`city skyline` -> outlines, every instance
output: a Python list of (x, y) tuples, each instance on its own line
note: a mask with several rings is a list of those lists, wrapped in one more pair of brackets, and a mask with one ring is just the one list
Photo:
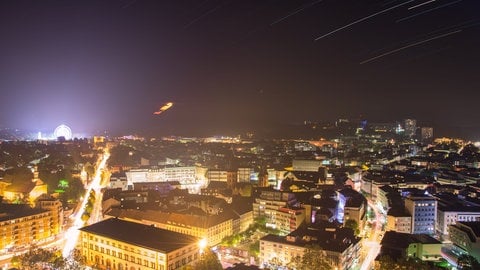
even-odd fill
[[(102, 2), (20, 1), (0, 3), (0, 33), (4, 41), (0, 46), (0, 87), (4, 104), (0, 109), (0, 126), (37, 130), (53, 129), (61, 123), (86, 132), (105, 130), (128, 132), (134, 131), (178, 135), (216, 134), (228, 131), (237, 132), (302, 122), (306, 120), (319, 121), (341, 118), (362, 118), (374, 121), (391, 121), (412, 118), (435, 127), (435, 133), (478, 139), (479, 127), (475, 121), (480, 115), (475, 109), (480, 84), (476, 78), (480, 58), (479, 45), (480, 4), (475, 1), (345, 1), (341, 3), (330, 1), (258, 1), (148, 2), (123, 0)], [(160, 115), (153, 112), (170, 101), (175, 105)]]

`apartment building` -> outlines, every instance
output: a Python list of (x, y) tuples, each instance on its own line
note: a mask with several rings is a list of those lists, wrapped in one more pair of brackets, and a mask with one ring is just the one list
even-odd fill
[(0, 229), (0, 251), (9, 252), (16, 248), (26, 247), (34, 244), (38, 244), (54, 238), (61, 230), (61, 224), (59, 224), (59, 219), (55, 212), (51, 210), (36, 208), (32, 208), (28, 205), (24, 204), (8, 204), (0, 203)]

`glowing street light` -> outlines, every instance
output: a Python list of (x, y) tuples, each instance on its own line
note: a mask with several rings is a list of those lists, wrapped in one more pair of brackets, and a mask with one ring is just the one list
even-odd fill
[(199, 241), (198, 245), (201, 253), (203, 253), (203, 252), (207, 246), (207, 242), (208, 243), (206, 238), (203, 238)]

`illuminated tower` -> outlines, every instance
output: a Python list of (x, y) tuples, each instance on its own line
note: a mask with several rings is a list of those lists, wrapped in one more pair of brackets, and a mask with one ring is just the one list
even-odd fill
[(405, 135), (409, 137), (413, 137), (416, 133), (416, 120), (414, 119), (405, 119), (404, 123), (405, 125)]
[(433, 128), (431, 127), (422, 127), (421, 130), (421, 137), (422, 141), (424, 141), (431, 140), (433, 137)]

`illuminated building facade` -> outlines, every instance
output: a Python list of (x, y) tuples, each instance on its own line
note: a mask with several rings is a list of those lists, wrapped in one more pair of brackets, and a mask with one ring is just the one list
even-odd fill
[(358, 264), (359, 260), (361, 246), (360, 239), (354, 236), (352, 229), (340, 228), (325, 228), (321, 229), (313, 228), (303, 228), (295, 231), (286, 236), (268, 235), (260, 239), (260, 252), (259, 256), (260, 262), (264, 267), (270, 264), (274, 264), (278, 266), (285, 266), (297, 257), (302, 257), (309, 246), (315, 245), (320, 248), (320, 252), (327, 262), (333, 266), (332, 269), (339, 269), (343, 270), (352, 269)]
[(437, 231), (443, 234), (448, 234), (448, 227), (455, 224), (459, 221), (463, 222), (480, 221), (480, 211), (476, 212), (466, 210), (459, 207), (456, 209), (439, 209), (437, 213), (438, 213), (437, 224)]
[(387, 231), (393, 231), (401, 233), (411, 233), (412, 225), (412, 217), (402, 208), (393, 208), (388, 211), (387, 218)]
[(58, 214), (49, 210), (36, 208), (32, 208), (28, 205), (24, 204), (8, 204), (0, 203), (0, 229), (0, 251), (11, 251), (12, 248), (19, 248), (41, 243), (54, 238), (61, 230), (61, 224), (59, 224)]
[(178, 181), (181, 185), (183, 189), (188, 189), (192, 193), (199, 193), (201, 188), (206, 186), (207, 181), (206, 178), (207, 168), (196, 166), (188, 166), (184, 167), (174, 166), (167, 166), (163, 167), (153, 166), (146, 168), (129, 169), (131, 170), (125, 172), (127, 180), (127, 189), (133, 189), (133, 184), (137, 182), (169, 182)]
[(283, 233), (289, 233), (299, 228), (299, 227), (305, 220), (305, 212), (306, 212), (304, 208), (291, 207), (289, 208), (283, 207), (278, 209), (275, 213), (276, 214), (275, 219), (275, 228), (279, 230)]
[(256, 198), (253, 204), (253, 214), (254, 218), (261, 217), (266, 217), (266, 226), (271, 228), (278, 229), (286, 234), (297, 229), (305, 220), (306, 214), (306, 210), (303, 208), (293, 206), (296, 199), (293, 193), (278, 191), (266, 190), (261, 192), (259, 198)]
[(37, 166), (35, 166), (32, 172), (33, 174), (33, 179), (29, 182), (18, 181), (8, 185), (3, 192), (3, 199), (7, 201), (14, 202), (19, 202), (28, 203), (33, 206), (36, 199), (42, 195), (47, 194), (47, 185), (37, 176), (39, 175)]
[(126, 172), (115, 172), (111, 174), (109, 184), (109, 188), (114, 189), (128, 190), (128, 184), (127, 177), (125, 173)]
[(252, 179), (253, 174), (254, 176), (254, 172), (253, 168), (238, 168), (237, 171), (237, 182), (240, 183), (250, 183), (250, 182)]
[(422, 127), (421, 130), (421, 140), (424, 141), (433, 139), (433, 128), (431, 127)]
[(320, 167), (324, 166), (322, 164), (322, 160), (306, 160), (294, 159), (292, 162), (293, 171), (301, 171), (318, 172)]
[(438, 200), (436, 224), (436, 228), (437, 232), (444, 235), (448, 235), (449, 231), (448, 229), (450, 225), (454, 225), (458, 222), (469, 222), (480, 221), (480, 207), (466, 201), (450, 193), (445, 194), (436, 194), (435, 196)]
[(423, 196), (415, 195), (416, 196), (410, 195), (405, 199), (405, 207), (408, 212), (412, 217), (412, 227), (411, 234), (435, 234), (435, 227), (437, 212), (437, 203), (436, 199), (431, 196), (427, 195), (421, 195)]
[(210, 181), (227, 182), (228, 178), (228, 172), (225, 170), (208, 170), (207, 175), (207, 179)]
[[(169, 231), (197, 237), (201, 239), (207, 239), (209, 246), (214, 246), (220, 243), (223, 238), (233, 234), (233, 223), (234, 217), (233, 213), (223, 213), (216, 215), (211, 215), (203, 216), (187, 214), (173, 213), (151, 210), (122, 209), (118, 208), (114, 208), (105, 214), (108, 216), (144, 224), (152, 224), (159, 228)], [(245, 225), (240, 225), (240, 227), (245, 227)], [(247, 222), (252, 220), (246, 220), (245, 222)]]
[(146, 269), (165, 270), (170, 270), (181, 269), (189, 265), (194, 265), (198, 260), (200, 256), (199, 238), (177, 233), (154, 227), (133, 222), (112, 218), (84, 227), (80, 229), (81, 249), (82, 254), (86, 260), (86, 264), (97, 269), (128, 270)]
[(35, 207), (38, 208), (46, 210), (51, 211), (52, 217), (51, 228), (50, 228), (53, 234), (58, 234), (62, 232), (63, 231), (64, 219), (64, 213), (62, 204), (60, 200), (44, 196), (46, 197), (44, 198), (42, 197), (37, 199), (35, 203)]
[(454, 244), (479, 260), (480, 256), (480, 221), (468, 222), (458, 222), (448, 227), (450, 239)]
[(405, 135), (411, 137), (415, 136), (416, 132), (416, 120), (414, 119), (405, 119), (404, 123), (405, 125), (404, 130), (405, 128)]

